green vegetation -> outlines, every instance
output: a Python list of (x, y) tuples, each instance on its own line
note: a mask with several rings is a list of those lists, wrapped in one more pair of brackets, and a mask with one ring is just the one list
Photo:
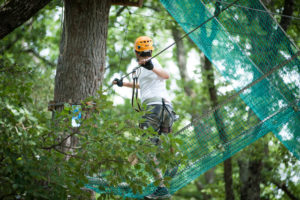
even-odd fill
[[(105, 90), (114, 78), (119, 77), (132, 69), (135, 64), (133, 48), (133, 42), (139, 35), (148, 35), (155, 40), (155, 52), (161, 50), (176, 39), (176, 34), (185, 34), (158, 1), (145, 0), (143, 8), (112, 6), (110, 10), (107, 41), (106, 62), (103, 84), (95, 95), (82, 101), (80, 127), (72, 127), (72, 118), (75, 109), (68, 103), (61, 112), (52, 113), (47, 109), (49, 101), (53, 100), (56, 69), (61, 38), (63, 15), (62, 2), (54, 0), (31, 18), (0, 41), (0, 199), (88, 199), (91, 194), (86, 190), (81, 190), (88, 181), (87, 176), (97, 175), (101, 172), (106, 185), (117, 186), (123, 182), (128, 183), (134, 192), (138, 192), (154, 180), (155, 172), (153, 168), (154, 164), (149, 159), (149, 154), (156, 152), (161, 157), (160, 167), (164, 170), (175, 165), (172, 159), (183, 141), (172, 135), (164, 138), (163, 149), (170, 149), (171, 145), (175, 151), (164, 151), (152, 145), (146, 138), (155, 133), (151, 130), (146, 132), (138, 129), (138, 123), (143, 113), (136, 113), (131, 109), (130, 100), (131, 90), (124, 89), (125, 93), (118, 93), (113, 89)], [(232, 157), (232, 189), (236, 199), (251, 199), (247, 186), (257, 183), (260, 190), (256, 191), (260, 199), (300, 199), (300, 163), (272, 134), (268, 134)], [(183, 54), (177, 51), (179, 43), (172, 49), (158, 57), (159, 62), (171, 73), (171, 79), (167, 82), (170, 93), (174, 95), (174, 108), (181, 118), (174, 126), (175, 133), (213, 104), (209, 91), (212, 83), (206, 77), (212, 73), (215, 77), (214, 85), (218, 94), (218, 102), (223, 102), (232, 92), (229, 85), (215, 69), (204, 70), (205, 57), (189, 39), (185, 38), (183, 42)], [(219, 164), (174, 194), (173, 200), (222, 199), (226, 198), (223, 164)], [(299, 45), (299, 19), (292, 19), (287, 29), (287, 34)], [(241, 112), (246, 109), (244, 104), (237, 108), (228, 107), (228, 111), (236, 112), (238, 117), (256, 121), (257, 119), (250, 110), (247, 114)], [(281, 13), (285, 5), (283, 0), (278, 0), (266, 5), (271, 11)], [(178, 59), (179, 55), (186, 59), (188, 70), (181, 67)], [(294, 6), (294, 11), (290, 14), (299, 16), (299, 6)], [(223, 120), (234, 122), (229, 113)], [(139, 159), (138, 164), (132, 165), (132, 157)], [(117, 196), (109, 196), (108, 199), (121, 198)], [(180, 158), (183, 166), (186, 158)], [(276, 16), (276, 20), (281, 20), (281, 16)], [(1, 5), (8, 1), (0, 0)], [(86, 102), (94, 102), (91, 106)], [(98, 198), (105, 198), (97, 194)], [(121, 99), (121, 103), (115, 103)]]

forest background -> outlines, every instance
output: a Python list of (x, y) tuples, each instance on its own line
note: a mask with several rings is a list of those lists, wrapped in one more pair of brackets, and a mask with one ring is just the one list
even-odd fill
[[(135, 141), (113, 134), (107, 136), (108, 132), (136, 131), (139, 115), (134, 113), (131, 107), (131, 90), (114, 87), (104, 93), (86, 100), (98, 102), (97, 117), (89, 113), (85, 128), (70, 128), (70, 118), (71, 106), (67, 106), (59, 117), (60, 122), (53, 120), (52, 112), (48, 111), (48, 103), (54, 99), (55, 78), (59, 59), (59, 50), (62, 38), (64, 10), (62, 1), (53, 0), (24, 23), (0, 40), (0, 156), (0, 199), (67, 199), (68, 197), (85, 198), (91, 194), (80, 189), (87, 180), (85, 175), (97, 172), (99, 165), (115, 166), (119, 173), (129, 174), (130, 166), (124, 159), (122, 164), (112, 162), (113, 158), (127, 158), (142, 147), (131, 149), (130, 145), (120, 148), (124, 141), (131, 145)], [(211, 169), (174, 194), (174, 200), (195, 199), (300, 199), (300, 163), (272, 134), (268, 134), (224, 162)], [(176, 111), (180, 116), (180, 121), (176, 122), (174, 130), (178, 130), (210, 107), (214, 107), (234, 93), (232, 87), (220, 75), (204, 55), (189, 38), (185, 38), (157, 58), (172, 77), (166, 83)], [(133, 49), (133, 42), (139, 35), (148, 35), (154, 39), (155, 53), (163, 49), (184, 34), (182, 30), (158, 1), (146, 0), (141, 8), (120, 6), (111, 6), (108, 20), (105, 61), (105, 70), (99, 88), (108, 88), (114, 78), (118, 78), (127, 73), (137, 66)], [(279, 14), (273, 16), (299, 48), (300, 42), (300, 19), (279, 15), (300, 16), (300, 4), (293, 0), (263, 1), (270, 11)], [(70, 147), (63, 147), (63, 135), (69, 137), (76, 135), (80, 140), (80, 149), (85, 151), (78, 152), (77, 143)], [(0, 0), (0, 14), (10, 1)], [(102, 141), (104, 136), (109, 144), (101, 143), (101, 148), (92, 141)], [(128, 175), (128, 181), (134, 182), (136, 174)], [(173, 138), (175, 146), (180, 146), (180, 142)], [(138, 192), (141, 187), (132, 183)], [(90, 128), (99, 122), (99, 128)], [(113, 153), (109, 149), (120, 149)], [(89, 134), (79, 134), (84, 132)]]

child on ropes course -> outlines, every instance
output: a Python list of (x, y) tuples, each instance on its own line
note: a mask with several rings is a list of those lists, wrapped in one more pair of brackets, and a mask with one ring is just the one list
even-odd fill
[[(131, 82), (125, 82), (121, 79), (116, 79), (112, 82), (120, 87), (124, 86), (132, 88), (135, 87), (140, 89), (141, 97), (141, 103), (147, 105), (147, 110), (150, 110), (150, 113), (143, 115), (144, 120), (139, 126), (143, 129), (148, 129), (146, 128), (151, 127), (160, 134), (158, 135), (170, 133), (175, 117), (173, 110), (173, 108), (166, 90), (166, 85), (165, 81), (169, 78), (169, 74), (162, 68), (160, 64), (155, 58), (151, 59), (152, 55), (153, 47), (153, 42), (151, 38), (147, 36), (142, 36), (137, 38), (134, 45), (136, 57), (139, 65), (142, 66), (136, 73), (139, 74), (139, 85)], [(171, 196), (163, 183), (151, 194), (145, 197), (145, 199), (159, 199), (170, 198)], [(158, 145), (161, 143), (158, 137), (150, 139), (153, 144)], [(161, 180), (163, 179), (162, 173), (160, 169), (156, 168), (156, 172), (157, 171)], [(158, 165), (158, 160), (154, 157), (154, 162)]]

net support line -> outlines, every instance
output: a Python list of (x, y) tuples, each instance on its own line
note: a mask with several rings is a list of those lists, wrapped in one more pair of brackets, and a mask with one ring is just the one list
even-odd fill
[[(296, 99), (293, 103), (290, 103), (281, 108), (275, 112), (264, 119), (259, 121), (258, 123), (251, 127), (247, 130), (242, 132), (234, 138), (224, 143), (222, 143), (222, 147), (230, 147), (231, 143), (232, 143), (237, 140), (242, 136), (249, 134), (248, 130), (254, 129), (264, 124), (264, 123), (283, 111), (288, 109), (288, 108), (293, 106), (293, 104), (298, 104), (300, 100), (300, 99)], [(220, 150), (216, 149), (202, 156), (193, 163), (189, 165), (193, 165), (193, 164), (205, 159), (206, 158), (210, 157), (211, 155), (215, 154)]]
[(291, 39), (283, 29), (280, 25), (281, 24), (278, 24), (277, 20), (273, 17), (272, 13), (269, 11), (261, 0), (259, 0), (259, 1), (269, 15), (275, 22), (277, 25), (282, 31), (287, 38), (289, 38), (290, 41), (297, 50), (298, 52), (299, 50), (299, 49), (297, 45), (295, 44), (293, 40), (291, 40)]
[[(232, 42), (234, 42), (238, 48), (239, 48), (240, 51), (244, 53), (246, 57), (249, 61), (251, 63), (252, 63), (255, 68), (262, 74), (264, 74), (264, 73), (252, 59), (248, 56), (247, 55), (245, 51), (238, 42), (235, 42), (234, 41), (231, 34), (229, 34), (227, 30), (221, 22), (216, 18), (216, 20), (223, 29), (228, 35)], [(271, 80), (269, 80), (269, 77), (266, 77), (266, 78), (273, 87), (276, 91), (277, 90), (280, 95), (288, 102), (290, 102), (286, 97), (280, 90), (280, 89), (275, 86), (274, 85)], [(235, 20), (240, 26), (242, 29), (243, 25), (241, 23), (240, 25), (240, 20), (238, 20), (233, 14), (232, 16)], [(273, 17), (269, 14), (270, 16), (281, 29), (287, 37), (285, 31), (283, 31), (281, 27)], [(262, 5), (264, 6), (261, 0), (259, 0)], [(264, 8), (267, 10), (267, 8), (265, 6)], [(299, 51), (298, 48), (297, 51)], [(265, 11), (267, 12), (269, 11)]]
[[(269, 11), (264, 5), (262, 2), (261, 2), (264, 7), (267, 10), (264, 10), (253, 8), (247, 6), (237, 5), (233, 5), (236, 7), (245, 9), (259, 12), (266, 13), (274, 15), (276, 15), (288, 18), (300, 20), (300, 17), (289, 15), (282, 14)], [(218, 2), (224, 4), (229, 4), (229, 3), (222, 1), (218, 0), (214, 0), (212, 1)]]
[(229, 102), (233, 100), (242, 93), (246, 90), (250, 88), (260, 82), (264, 79), (269, 76), (273, 73), (278, 70), (292, 61), (298, 56), (300, 56), (300, 51), (298, 51), (298, 52), (288, 59), (282, 62), (276, 66), (259, 78), (247, 85), (236, 93), (229, 97), (224, 101), (216, 106), (212, 109), (208, 109), (206, 112), (205, 110), (201, 117), (195, 119), (189, 124), (174, 134), (177, 135), (184, 131), (188, 128), (192, 126), (195, 122), (200, 120), (219, 109), (223, 106)]

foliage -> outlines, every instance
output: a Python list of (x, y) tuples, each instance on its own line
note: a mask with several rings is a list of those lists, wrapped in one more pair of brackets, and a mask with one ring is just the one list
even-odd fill
[[(154, 180), (153, 162), (148, 157), (155, 152), (162, 158), (160, 163), (162, 170), (172, 165), (172, 152), (168, 151), (170, 144), (176, 149), (180, 147), (180, 142), (172, 134), (164, 138), (163, 151), (149, 142), (148, 137), (152, 137), (153, 131), (141, 131), (136, 127), (142, 113), (134, 113), (130, 108), (130, 99), (125, 99), (123, 104), (116, 105), (111, 90), (106, 96), (100, 91), (97, 97), (92, 97), (81, 103), (93, 101), (94, 105), (81, 107), (82, 118), (80, 127), (71, 127), (73, 109), (71, 105), (66, 105), (62, 113), (55, 113), (56, 121), (51, 124), (51, 113), (47, 111), (47, 104), (53, 97), (53, 84), (61, 31), (61, 1), (52, 1), (48, 6), (19, 28), (0, 41), (0, 186), (0, 199), (52, 199), (85, 198), (89, 195), (81, 189), (87, 181), (86, 176), (99, 176), (101, 171), (102, 179), (109, 185), (116, 186), (122, 182), (127, 182), (136, 191), (140, 191), (141, 187)], [(137, 36), (148, 35), (154, 38), (155, 44), (155, 54), (174, 41), (170, 36), (171, 28), (176, 25), (158, 1), (146, 1), (143, 8), (125, 8), (121, 6), (112, 6), (110, 16), (109, 33), (107, 43), (107, 71), (105, 75), (105, 86), (110, 84), (111, 79), (128, 72), (127, 68), (134, 66), (133, 42)], [(242, 152), (233, 157), (233, 168), (234, 190), (237, 198), (240, 190), (238, 158), (254, 159), (261, 158), (264, 164), (262, 172), (261, 195), (262, 199), (288, 199), (287, 194), (275, 185), (275, 180), (285, 184), (293, 194), (299, 194), (299, 164), (281, 144), (274, 137), (267, 135), (264, 139), (248, 147)], [(173, 102), (177, 113), (181, 115), (180, 121), (175, 124), (175, 132), (189, 122), (195, 113), (200, 113), (208, 108), (210, 104), (205, 80), (201, 78), (201, 65), (196, 66), (193, 73), (199, 80), (193, 80), (187, 83), (176, 77), (176, 70), (167, 66), (175, 60), (175, 51), (168, 51), (157, 58), (170, 71), (173, 78), (168, 84), (171, 91), (175, 97)], [(224, 199), (223, 165), (218, 165), (215, 170), (215, 180), (201, 188), (197, 187), (199, 183), (206, 183), (203, 175), (176, 193), (174, 199), (203, 199), (207, 195), (215, 199)], [(71, 135), (78, 141), (78, 148), (70, 149), (66, 152), (61, 151), (58, 144)], [(293, 20), (287, 32), (295, 41), (299, 41), (299, 28), (297, 21)], [(227, 84), (219, 81), (217, 86), (221, 102), (229, 95), (220, 88), (226, 88)], [(283, 1), (273, 1), (271, 9), (274, 13), (282, 9)], [(195, 46), (186, 38), (185, 43), (186, 56), (193, 51)], [(184, 88), (187, 84), (197, 95), (193, 98), (184, 95)], [(133, 166), (131, 161), (137, 156), (139, 162)], [(201, 55), (193, 53), (191, 57), (196, 55), (200, 62)], [(295, 10), (293, 15), (297, 16), (300, 10)], [(216, 80), (222, 80), (218, 74)]]
[[(33, 101), (30, 97), (32, 81), (27, 78), (28, 73), (34, 74), (33, 70), (27, 67), (14, 66), (2, 68), (1, 77), (1, 159), (1, 198), (12, 199), (18, 196), (27, 199), (66, 199), (67, 195), (75, 197), (81, 193), (80, 189), (87, 181), (86, 176), (92, 176), (104, 171), (106, 183), (112, 186), (116, 186), (122, 182), (128, 182), (134, 191), (139, 191), (152, 180), (148, 178), (155, 176), (154, 164), (148, 155), (156, 155), (160, 161), (159, 165), (161, 169), (165, 170), (167, 166), (172, 166), (170, 147), (172, 143), (176, 153), (178, 141), (170, 135), (162, 138), (163, 142), (161, 147), (153, 145), (148, 138), (158, 134), (150, 130), (146, 131), (139, 129), (136, 123), (143, 113), (135, 113), (131, 110), (125, 114), (118, 111), (108, 99), (108, 97), (100, 93), (98, 98), (91, 98), (86, 101), (92, 101), (97, 105), (83, 107), (81, 111), (83, 117), (80, 121), (80, 127), (72, 127), (72, 106), (66, 105), (63, 111), (55, 114), (55, 124), (50, 124), (46, 113), (30, 112), (25, 105)], [(61, 146), (71, 136), (77, 138), (79, 142), (78, 148), (63, 152)], [(132, 165), (131, 156), (138, 158), (138, 164)], [(13, 77), (18, 77), (14, 83), (9, 83)]]

